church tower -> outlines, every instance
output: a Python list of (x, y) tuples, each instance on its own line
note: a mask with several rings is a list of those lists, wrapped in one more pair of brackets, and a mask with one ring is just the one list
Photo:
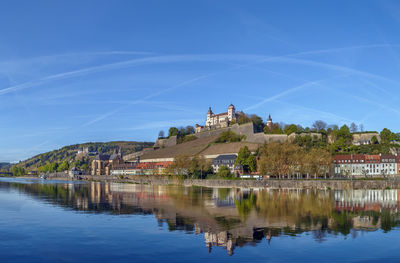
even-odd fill
[(273, 124), (272, 119), (270, 114), (269, 114), (267, 122), (267, 126), (271, 129)]

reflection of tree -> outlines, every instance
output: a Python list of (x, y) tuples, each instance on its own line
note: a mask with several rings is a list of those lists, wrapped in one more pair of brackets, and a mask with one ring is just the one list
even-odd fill
[(235, 205), (240, 216), (243, 221), (247, 221), (246, 220), (249, 214), (253, 208), (256, 202), (256, 196), (252, 193), (248, 195), (243, 197), (242, 199), (236, 200), (235, 201)]
[(384, 232), (388, 232), (389, 231), (399, 223), (398, 220), (395, 220), (394, 215), (389, 212), (391, 211), (387, 210), (383, 210), (381, 214), (381, 227)]
[(218, 188), (218, 191), (219, 199), (224, 200), (228, 197), (231, 189), (229, 188)]
[(345, 235), (349, 234), (353, 224), (352, 219), (355, 216), (350, 213), (346, 211), (342, 211), (340, 212), (333, 212), (332, 215), (333, 222), (332, 229), (335, 233), (341, 233), (344, 235)]
[(266, 219), (270, 222), (277, 221), (296, 222), (297, 226), (308, 229), (312, 226), (318, 224), (322, 227), (326, 228), (330, 214), (333, 209), (333, 204), (329, 192), (325, 194), (325, 193), (311, 191), (308, 195), (303, 192), (289, 191), (264, 191), (259, 193), (256, 204), (256, 208), (258, 212), (258, 215)]

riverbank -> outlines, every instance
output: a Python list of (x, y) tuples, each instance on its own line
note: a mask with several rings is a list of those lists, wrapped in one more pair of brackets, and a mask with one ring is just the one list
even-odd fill
[[(308, 180), (304, 179), (298, 180), (291, 180), (287, 179), (281, 180), (272, 179), (268, 180), (225, 180), (209, 179), (205, 180), (197, 179), (192, 179), (178, 180), (170, 177), (152, 176), (137, 176), (121, 179), (115, 176), (103, 176), (81, 175), (79, 180), (102, 182), (128, 183), (135, 184), (169, 185), (195, 186), (221, 188), (259, 188), (282, 189), (320, 189), (324, 190), (329, 189), (335, 190), (352, 189), (400, 189), (400, 180), (348, 180), (328, 179)], [(79, 178), (72, 178), (68, 176), (60, 176), (59, 174), (56, 176), (49, 176), (47, 180), (60, 180), (75, 181)], [(25, 178), (38, 178), (36, 177), (22, 177)]]

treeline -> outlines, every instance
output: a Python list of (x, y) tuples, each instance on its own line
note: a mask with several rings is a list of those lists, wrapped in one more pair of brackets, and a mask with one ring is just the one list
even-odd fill
[(312, 177), (316, 178), (321, 176), (326, 177), (330, 172), (330, 168), (333, 161), (332, 155), (326, 150), (317, 148), (313, 148), (309, 151), (304, 148), (290, 143), (271, 143), (265, 145), (259, 149), (258, 154), (259, 161), (258, 164), (258, 170), (261, 174), (273, 176), (279, 178), (302, 178), (303, 174), (308, 178)]
[(38, 172), (50, 173), (55, 172), (62, 172), (67, 171), (74, 167), (75, 167), (83, 171), (89, 172), (90, 166), (89, 160), (81, 161), (83, 160), (77, 160), (73, 162), (64, 161), (62, 162), (56, 162), (48, 163), (38, 168)]
[[(103, 143), (97, 142), (91, 143), (77, 144), (64, 147), (60, 149), (37, 155), (12, 166), (13, 167), (19, 167), (29, 171), (32, 170), (36, 170), (40, 168), (45, 171), (49, 171), (53, 172), (57, 170), (59, 165), (65, 162), (69, 164), (74, 163), (77, 159), (77, 150), (88, 147), (89, 152), (94, 153), (90, 156), (78, 156), (78, 160), (88, 164), (94, 157), (97, 153), (108, 154), (112, 154), (116, 150), (122, 150), (122, 154), (127, 154), (142, 150), (144, 148), (153, 146), (154, 142), (145, 142), (123, 141), (117, 141), (115, 142), (109, 142)], [(53, 168), (57, 163), (57, 169)], [(80, 167), (80, 163), (75, 166)]]

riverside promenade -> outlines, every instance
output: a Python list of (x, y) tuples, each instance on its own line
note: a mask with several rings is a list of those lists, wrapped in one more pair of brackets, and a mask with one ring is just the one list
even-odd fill
[(126, 177), (122, 179), (116, 176), (102, 176), (82, 175), (73, 179), (66, 174), (60, 173), (48, 175), (47, 180), (78, 180), (103, 182), (126, 183), (161, 185), (172, 185), (195, 186), (221, 188), (256, 188), (287, 189), (320, 189), (325, 190), (330, 189), (334, 190), (349, 189), (400, 189), (400, 179), (369, 179), (358, 179), (354, 180), (346, 179), (283, 179), (247, 180), (249, 179), (238, 180), (208, 179), (191, 179), (179, 180), (171, 177), (159, 176), (134, 176)]

